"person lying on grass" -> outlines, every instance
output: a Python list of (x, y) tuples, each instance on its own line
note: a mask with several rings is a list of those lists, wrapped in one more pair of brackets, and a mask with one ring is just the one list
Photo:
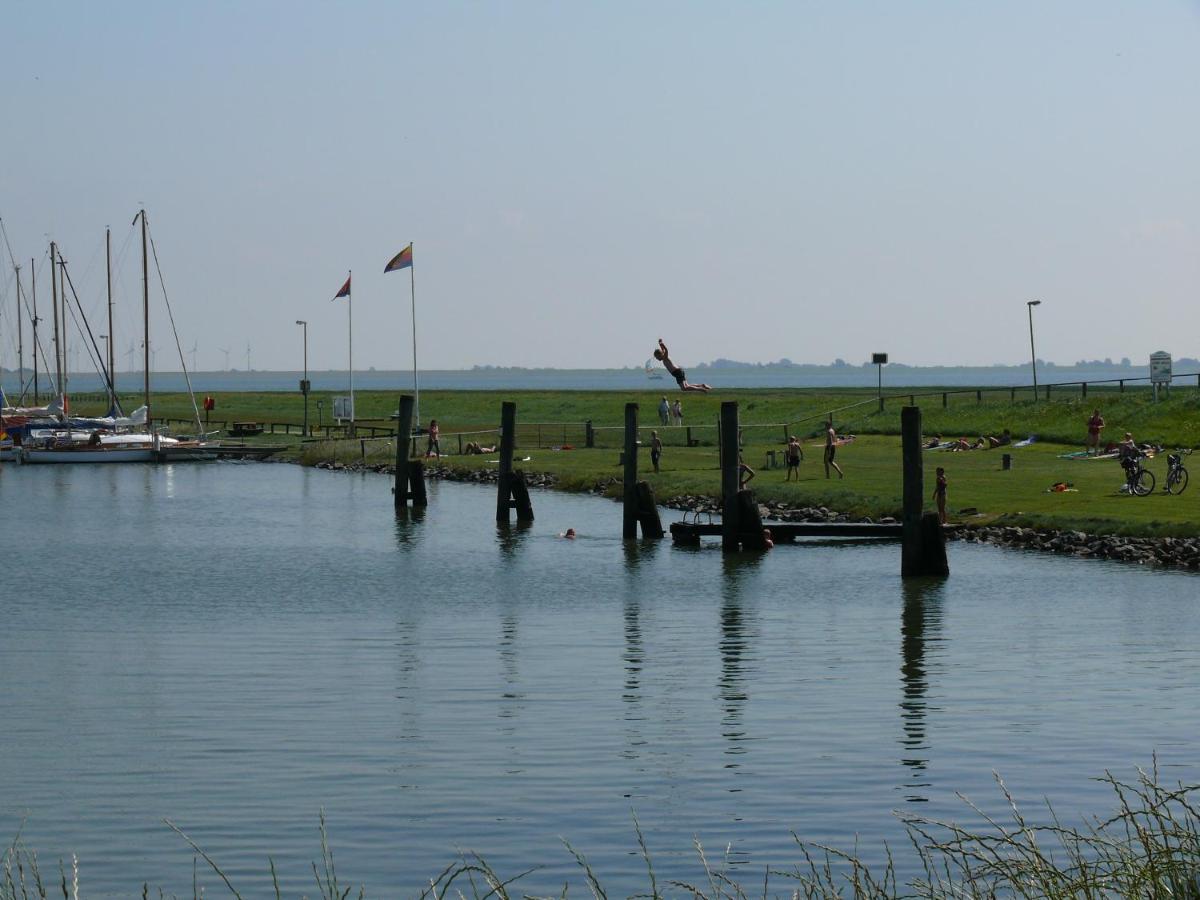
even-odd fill
[(653, 351), (654, 358), (662, 362), (667, 371), (674, 377), (681, 390), (690, 391), (707, 392), (711, 390), (711, 386), (705, 383), (697, 384), (691, 384), (687, 381), (685, 372), (671, 361), (668, 349), (662, 339), (658, 338), (658, 348)]

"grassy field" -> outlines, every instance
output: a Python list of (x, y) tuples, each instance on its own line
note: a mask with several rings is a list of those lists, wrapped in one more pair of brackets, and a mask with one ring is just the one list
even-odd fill
[[(607, 482), (615, 495), (622, 471), (617, 464), (625, 402), (639, 402), (643, 441), (657, 428), (666, 446), (660, 474), (650, 472), (648, 454), (643, 454), (642, 471), (660, 499), (691, 494), (714, 495), (720, 490), (715, 443), (717, 414), (721, 400), (737, 399), (744, 430), (744, 457), (759, 472), (751, 485), (759, 500), (822, 506), (857, 515), (897, 515), (900, 508), (899, 410), (909, 397), (888, 400), (882, 413), (870, 391), (791, 389), (667, 395), (683, 399), (685, 422), (698, 446), (686, 447), (687, 427), (658, 427), (656, 409), (661, 392), (422, 392), (422, 419), (439, 418), (445, 466), (473, 469), (490, 468), (495, 457), (459, 456), (459, 440), (494, 441), (502, 399), (517, 402), (519, 455), (526, 470), (552, 473), (564, 489), (586, 490)], [(915, 399), (922, 406), (925, 433), (972, 437), (1009, 428), (1017, 439), (1035, 433), (1040, 439), (1030, 447), (963, 452), (925, 452), (927, 489), (932, 492), (934, 466), (946, 466), (952, 519), (982, 524), (1005, 523), (1076, 529), (1096, 533), (1184, 536), (1196, 534), (1200, 484), (1179, 497), (1159, 492), (1143, 499), (1118, 493), (1123, 477), (1116, 461), (1061, 459), (1060, 454), (1081, 448), (1087, 416), (1098, 406), (1109, 423), (1105, 437), (1119, 438), (1128, 429), (1139, 439), (1172, 447), (1200, 445), (1200, 391), (1176, 388), (1171, 398), (1155, 404), (1147, 391), (1092, 391), (1087, 400), (1077, 397), (1035, 402), (1028, 396), (1012, 403), (1008, 391), (949, 395), (944, 409), (940, 392)], [(251, 393), (219, 395), (214, 421), (301, 422), (303, 398), (293, 394)], [(385, 439), (307, 443), (305, 462), (333, 458), (377, 464), (394, 460), (394, 445)], [(858, 434), (858, 439), (838, 451), (846, 479), (825, 479), (817, 435), (822, 418), (832, 410), (839, 431)], [(784, 482), (785, 469), (767, 469), (767, 450), (781, 451), (787, 432), (804, 437), (806, 455), (798, 482)], [(397, 394), (368, 391), (357, 396), (360, 421), (387, 428), (397, 404)], [(155, 399), (156, 416), (190, 416), (185, 396), (163, 395)], [(300, 453), (298, 435), (267, 434), (261, 441), (290, 444), (293, 456)], [(1165, 455), (1148, 461), (1160, 484), (1165, 480)], [(594, 424), (596, 448), (585, 450), (585, 420)], [(1056, 482), (1070, 482), (1076, 490), (1063, 493), (1046, 492)], [(1013, 455), (1011, 472), (1000, 468), (1003, 451)], [(310, 400), (310, 422), (317, 421), (315, 394)], [(329, 397), (321, 397), (328, 423)]]

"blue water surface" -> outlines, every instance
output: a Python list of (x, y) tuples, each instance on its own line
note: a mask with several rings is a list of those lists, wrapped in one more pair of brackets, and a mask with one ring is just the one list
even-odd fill
[[(318, 814), (324, 809), (339, 876), (377, 896), (411, 896), (461, 852), (477, 852), (505, 877), (539, 865), (518, 884), (529, 893), (587, 890), (564, 839), (585, 856), (612, 897), (649, 890), (633, 822), (638, 818), (660, 880), (704, 881), (694, 845), (756, 892), (766, 869), (789, 869), (802, 861), (793, 836), (858, 850), (877, 862), (887, 840), (907, 875), (914, 871), (896, 811), (974, 822), (957, 790), (997, 815), (1005, 812), (994, 771), (1035, 815), (1046, 796), (1066, 821), (1113, 809), (1111, 791), (1093, 779), (1108, 769), (1129, 778), (1156, 753), (1167, 779), (1195, 777), (1200, 649), (1196, 576), (969, 545), (952, 545), (950, 579), (901, 582), (896, 544), (818, 543), (735, 557), (658, 542), (621, 542), (619, 506), (602, 499), (537, 492), (532, 528), (497, 528), (493, 489), (433, 483), (426, 515), (396, 519), (386, 476), (321, 472), (287, 465), (218, 463), (172, 466), (2, 467), (0, 495), (7, 511), (0, 635), (0, 832), (38, 849), (44, 870), (76, 853), (86, 896), (132, 896), (144, 882), (190, 897), (194, 851), (162, 821), (172, 820), (217, 861), (243, 896), (271, 895), (270, 856), (286, 894), (315, 893), (310, 861), (319, 858)], [(224, 889), (201, 861), (200, 877), (210, 893)]]

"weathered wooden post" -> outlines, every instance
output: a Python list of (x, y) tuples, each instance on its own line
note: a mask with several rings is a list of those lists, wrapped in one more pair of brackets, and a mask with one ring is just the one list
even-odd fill
[(522, 473), (514, 472), (512, 467), (515, 445), (516, 415), (516, 406), (514, 402), (507, 401), (502, 403), (500, 454), (497, 493), (497, 522), (507, 524), (509, 520), (509, 511), (516, 506), (518, 523), (533, 521), (533, 513)]
[(739, 443), (738, 439), (739, 427), (738, 402), (725, 400), (721, 405), (719, 422), (722, 514), (722, 551), (735, 551), (739, 548), (740, 524), (738, 497)]
[(649, 482), (639, 480), (636, 484), (637, 504), (636, 516), (641, 528), (641, 534), (643, 538), (663, 538), (665, 534), (658, 512), (655, 496)]
[(409, 436), (411, 432), (414, 403), (414, 398), (410, 395), (401, 395), (399, 403), (396, 440), (395, 481), (393, 490), (395, 509), (407, 508), (407, 502), (410, 498)]
[(627, 403), (625, 407), (625, 426), (623, 464), (623, 515), (622, 538), (627, 539), (637, 538), (637, 488), (638, 412), (639, 408), (637, 403)]
[(922, 429), (920, 408), (915, 406), (902, 409), (903, 512), (902, 517), (902, 576), (949, 575), (944, 532), (935, 513), (923, 514), (924, 500), (923, 464), (921, 443)]
[(944, 409), (948, 407), (948, 393), (943, 391), (942, 396), (942, 405)]
[(592, 420), (588, 419), (585, 423), (585, 448), (594, 448), (595, 444), (595, 434)]

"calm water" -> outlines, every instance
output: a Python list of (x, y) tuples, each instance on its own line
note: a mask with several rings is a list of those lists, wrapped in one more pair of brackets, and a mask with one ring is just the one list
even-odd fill
[[(223, 463), (174, 467), (0, 468), (8, 576), (0, 600), (0, 677), (5, 705), (0, 741), (0, 837), (17, 833), (47, 861), (77, 853), (87, 896), (131, 896), (144, 881), (190, 897), (192, 851), (160, 821), (174, 820), (216, 858), (247, 897), (266, 894), (272, 854), (288, 893), (313, 892), (308, 861), (318, 856), (318, 810), (326, 810), (339, 873), (377, 896), (413, 895), (463, 848), (479, 852), (505, 875), (541, 864), (524, 889), (553, 892), (578, 874), (559, 837), (586, 854), (613, 896), (646, 889), (632, 822), (637, 813), (661, 877), (701, 878), (690, 844), (695, 837), (749, 884), (761, 884), (763, 867), (798, 863), (790, 833), (849, 847), (857, 834), (865, 854), (877, 857), (884, 839), (905, 850), (892, 809), (969, 819), (956, 790), (1001, 813), (993, 768), (1032, 809), (1045, 794), (1065, 818), (1111, 810), (1111, 797), (1089, 778), (1108, 768), (1127, 774), (1157, 751), (1170, 779), (1195, 777), (1200, 667), (1199, 581), (1191, 576), (955, 544), (949, 581), (902, 585), (896, 545), (782, 547), (763, 557), (724, 558), (717, 549), (621, 543), (619, 507), (593, 498), (535, 494), (538, 521), (529, 531), (497, 532), (490, 489), (434, 484), (423, 521), (396, 522), (386, 479), (272, 465)], [(583, 536), (573, 543), (555, 537), (569, 525)]]

